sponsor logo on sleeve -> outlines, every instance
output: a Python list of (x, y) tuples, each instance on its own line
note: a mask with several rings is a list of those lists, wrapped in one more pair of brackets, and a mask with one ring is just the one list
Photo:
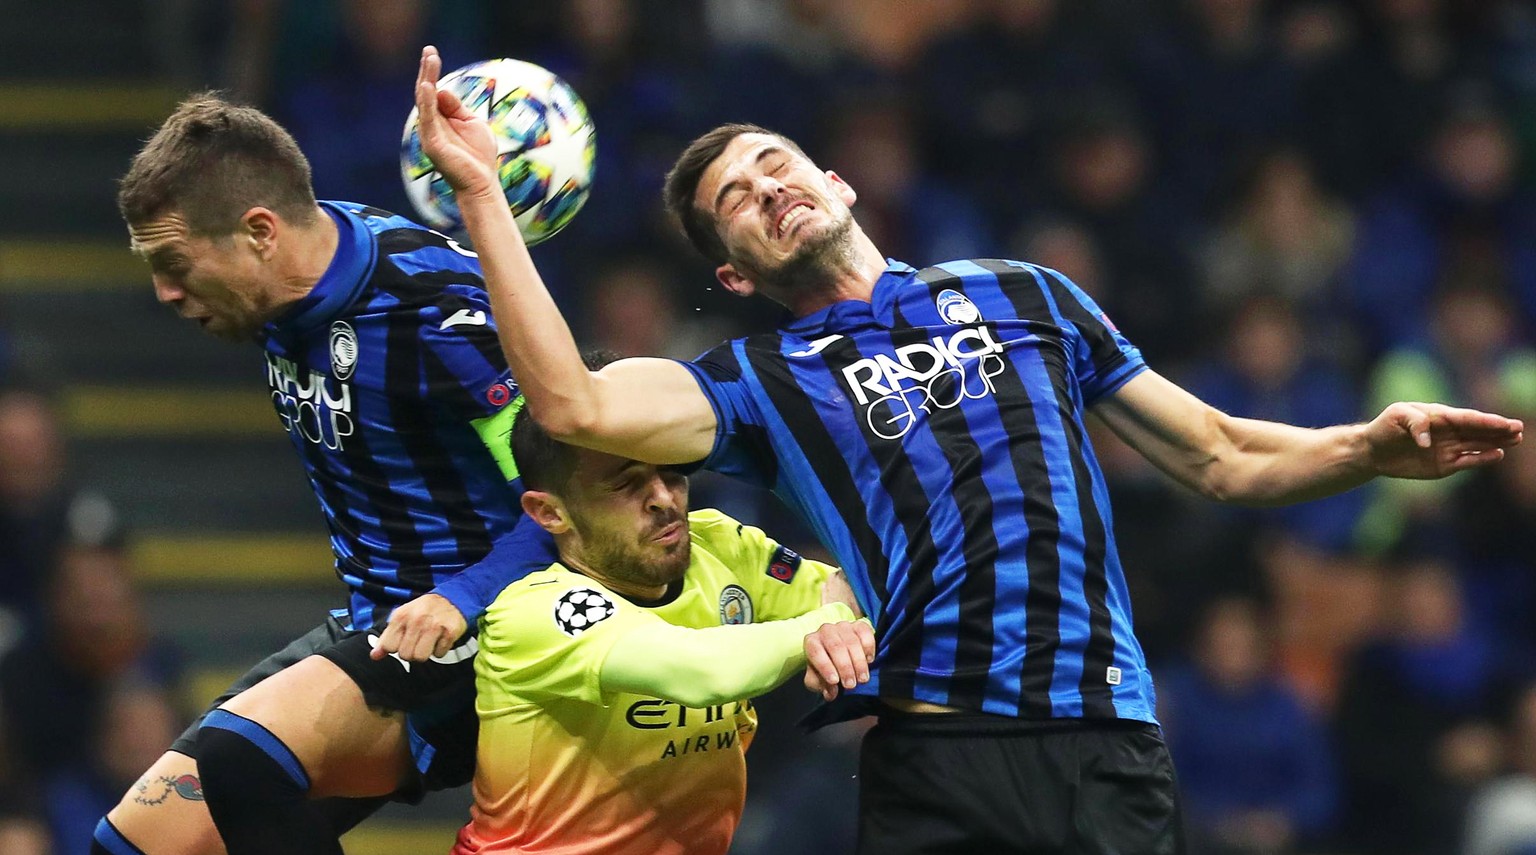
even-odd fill
[(732, 584), (726, 586), (721, 593), (719, 603), (719, 612), (722, 625), (744, 625), (752, 623), (753, 617), (753, 605), (750, 597), (746, 591), (739, 586)]
[(792, 581), (802, 563), (802, 556), (787, 547), (780, 546), (775, 552), (767, 568), (767, 576), (787, 584)]
[(557, 599), (553, 613), (554, 620), (560, 631), (572, 637), (577, 637), (616, 613), (617, 609), (613, 601), (601, 592), (589, 587), (577, 587), (566, 592)]

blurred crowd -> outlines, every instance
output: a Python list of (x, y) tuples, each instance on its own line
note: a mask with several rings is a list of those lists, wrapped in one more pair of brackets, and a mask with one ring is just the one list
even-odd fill
[[(411, 212), (398, 175), (399, 140), (421, 44), (438, 44), (449, 68), (496, 55), (532, 60), (558, 72), (585, 98), (598, 129), (594, 195), (569, 229), (534, 253), (583, 342), (629, 354), (691, 358), (719, 339), (775, 324), (776, 308), (723, 296), (660, 213), (660, 178), (690, 137), (722, 121), (754, 121), (787, 134), (859, 191), (855, 214), (880, 248), (917, 266), (964, 256), (1018, 257), (1062, 270), (1094, 296), (1155, 368), (1229, 413), (1317, 427), (1362, 419), (1392, 400), (1435, 400), (1531, 418), (1536, 398), (1536, 3), (1508, 0), (590, 0), (514, 4), (486, 0), (223, 0), (190, 25), (193, 84), (219, 84), (266, 108), (292, 129), (312, 161), (319, 194)], [(1536, 854), (1536, 453), (1519, 449), (1500, 467), (1435, 483), (1386, 482), (1313, 504), (1269, 511), (1212, 506), (1182, 492), (1103, 430), (1093, 437), (1113, 490), (1116, 527), (1198, 853)], [(0, 397), (0, 604), (6, 610), (0, 808), (33, 821), (0, 819), (0, 852), (49, 825), (61, 837), (169, 742), (175, 718), (165, 690), (176, 669), (137, 615), (110, 509), (70, 485), (55, 414), (44, 396), (19, 388)], [(856, 728), (800, 737), (791, 724), (804, 702), (784, 693), (769, 700), (738, 852), (836, 852), (850, 848)], [(773, 499), (704, 477), (696, 497), (815, 549)], [(90, 723), (64, 722), (60, 708), (89, 710)], [(162, 730), (116, 726), (130, 713)], [(98, 733), (94, 747), (60, 735)], [(81, 651), (56, 639), (95, 638)]]

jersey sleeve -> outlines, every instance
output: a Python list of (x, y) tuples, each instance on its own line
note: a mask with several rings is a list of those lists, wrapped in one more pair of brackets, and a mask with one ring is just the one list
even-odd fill
[(699, 542), (715, 553), (752, 597), (758, 618), (762, 620), (781, 620), (805, 614), (821, 606), (821, 589), (828, 576), (838, 571), (832, 566), (804, 558), (794, 551), (770, 538), (760, 529), (742, 523), (718, 511), (706, 509), (690, 514), (690, 524)]
[(518, 389), (512, 377), (499, 343), (496, 326), (486, 295), (475, 288), (462, 285), (446, 286), (434, 303), (423, 308), (419, 314), (419, 334), (423, 356), (423, 391), (428, 399), (446, 408), (462, 420), (471, 422), (492, 417), (509, 407), (518, 397)]
[(750, 624), (692, 628), (662, 623), (633, 627), (623, 635), (622, 644), (613, 645), (602, 667), (601, 681), (604, 691), (645, 694), (697, 708), (765, 694), (805, 667), (804, 637), (824, 624), (854, 620), (853, 612), (844, 603), (832, 603), (792, 618)]
[(483, 713), (558, 697), (603, 704), (600, 679), (602, 664), (617, 641), (638, 627), (664, 623), (659, 617), (624, 600), (596, 582), (557, 570), (533, 575), (505, 589), (486, 612), (481, 624), (476, 669), (479, 680), (479, 706)]
[(713, 449), (701, 464), (703, 468), (729, 475), (762, 487), (771, 488), (776, 470), (765, 421), (751, 394), (742, 342), (738, 340), (720, 345), (692, 361), (680, 363), (692, 373), (716, 414), (717, 431)]
[(1094, 300), (1066, 277), (1053, 269), (1035, 267), (1040, 283), (1073, 344), (1073, 368), (1082, 391), (1085, 406), (1114, 391), (1147, 367), (1139, 350), (1127, 340)]
[(494, 541), (489, 552), (478, 562), (439, 583), (431, 592), (447, 598), (464, 616), (467, 623), (475, 622), (507, 586), (535, 572), (548, 568), (558, 557), (553, 537), (529, 516), (523, 514), (511, 530)]

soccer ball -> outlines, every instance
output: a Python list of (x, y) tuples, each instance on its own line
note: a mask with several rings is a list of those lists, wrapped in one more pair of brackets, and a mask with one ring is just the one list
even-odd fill
[[(441, 78), (439, 86), (458, 95), (467, 108), (486, 118), (496, 138), (500, 183), (526, 244), (533, 245), (547, 239), (567, 225), (583, 205), (590, 191), (595, 155), (595, 131), (586, 107), (573, 90), (557, 76), (538, 65), (511, 59), (493, 59), (465, 66)], [(439, 230), (457, 231), (464, 225), (451, 188), (422, 151), (417, 110), (412, 110), (405, 124), (401, 150), (401, 168), (407, 194), (425, 223)]]

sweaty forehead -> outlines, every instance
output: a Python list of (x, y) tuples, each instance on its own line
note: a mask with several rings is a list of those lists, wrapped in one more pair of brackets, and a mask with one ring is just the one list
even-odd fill
[(171, 213), (162, 215), (144, 223), (129, 226), (131, 249), (138, 254), (146, 255), (183, 241), (189, 236), (189, 230), (184, 219), (179, 214)]

